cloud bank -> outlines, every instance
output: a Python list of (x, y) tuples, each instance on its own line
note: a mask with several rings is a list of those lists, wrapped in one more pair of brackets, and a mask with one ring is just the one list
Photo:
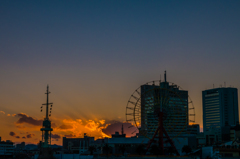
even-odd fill
[(27, 115), (23, 113), (20, 113), (15, 116), (20, 117), (16, 123), (19, 124), (27, 123), (28, 124), (36, 126), (41, 126), (43, 121), (44, 120), (40, 120), (34, 119), (34, 118)]

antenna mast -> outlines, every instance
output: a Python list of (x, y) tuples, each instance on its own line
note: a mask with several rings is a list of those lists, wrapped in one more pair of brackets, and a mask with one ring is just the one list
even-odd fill
[(124, 130), (123, 125), (122, 123), (122, 133), (121, 131), (122, 135), (124, 134)]
[[(46, 119), (50, 118), (48, 116), (48, 106), (50, 103), (48, 101), (50, 92), (49, 91), (49, 86), (47, 84), (47, 92), (44, 94), (47, 94), (46, 109)], [(51, 102), (51, 104), (52, 104), (52, 103)]]
[(166, 71), (165, 69), (164, 76), (164, 82), (168, 81), (166, 79)]
[[(47, 84), (47, 92), (45, 94), (47, 95), (47, 99), (46, 102), (47, 103), (41, 104), (46, 106), (46, 117), (45, 117), (43, 122), (43, 126), (40, 130), (42, 131), (42, 147), (45, 148), (50, 147), (51, 143), (51, 131), (53, 131), (53, 129), (51, 127), (51, 121), (49, 120), (49, 116), (51, 116), (52, 104), (54, 103), (49, 103), (49, 94), (50, 94), (49, 90), (49, 86)], [(48, 110), (49, 112), (49, 105), (51, 105), (50, 112), (49, 114)]]

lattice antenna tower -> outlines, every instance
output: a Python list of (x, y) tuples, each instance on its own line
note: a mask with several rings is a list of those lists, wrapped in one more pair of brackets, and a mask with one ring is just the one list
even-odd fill
[[(40, 130), (42, 131), (42, 147), (46, 148), (49, 147), (50, 147), (51, 143), (51, 131), (53, 131), (53, 129), (51, 127), (51, 121), (49, 120), (49, 116), (51, 116), (52, 106), (53, 103), (49, 103), (49, 94), (50, 94), (49, 90), (49, 86), (47, 84), (47, 92), (45, 93), (47, 96), (47, 98), (46, 103), (42, 104), (41, 109), (41, 113), (42, 111), (43, 106), (46, 106), (46, 117), (45, 117), (43, 122), (43, 126)], [(49, 113), (49, 107), (51, 104), (50, 111)]]

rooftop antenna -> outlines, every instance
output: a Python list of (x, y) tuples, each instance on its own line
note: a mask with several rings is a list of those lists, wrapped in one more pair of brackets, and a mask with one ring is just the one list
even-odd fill
[(160, 79), (159, 86), (161, 82), (161, 73), (160, 75)]
[(164, 76), (164, 82), (166, 82), (166, 71), (165, 69)]
[(124, 134), (124, 130), (123, 125), (122, 123), (122, 133), (121, 131), (122, 135)]

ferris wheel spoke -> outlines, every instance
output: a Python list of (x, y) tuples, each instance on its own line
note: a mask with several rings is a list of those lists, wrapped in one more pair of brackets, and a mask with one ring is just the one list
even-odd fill
[(136, 97), (137, 96), (131, 95), (131, 97), (132, 97), (136, 100), (140, 99)]
[(131, 107), (127, 107), (127, 109), (133, 110), (135, 109)]
[(138, 90), (137, 88), (135, 91), (135, 92), (141, 96), (141, 94)]
[(133, 113), (129, 113), (125, 115), (131, 115), (131, 116), (135, 114)]
[(132, 125), (127, 128), (130, 128), (135, 127)]
[(130, 103), (134, 105), (136, 105), (136, 102), (131, 101), (127, 101)]
[(128, 122), (134, 121), (134, 119), (127, 119), (129, 120), (125, 120)]

